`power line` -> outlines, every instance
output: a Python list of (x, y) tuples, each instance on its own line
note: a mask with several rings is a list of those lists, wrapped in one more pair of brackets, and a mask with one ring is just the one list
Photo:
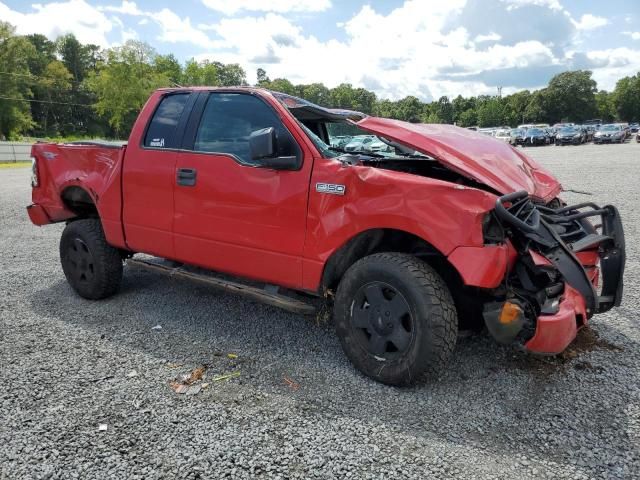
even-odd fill
[(94, 105), (88, 104), (77, 103), (67, 102), (61, 102), (48, 100), (30, 99), (18, 98), (12, 97), (0, 96), (0, 100), (1, 99), (26, 102), (33, 103), (44, 103), (64, 105), (77, 106), (91, 107)]

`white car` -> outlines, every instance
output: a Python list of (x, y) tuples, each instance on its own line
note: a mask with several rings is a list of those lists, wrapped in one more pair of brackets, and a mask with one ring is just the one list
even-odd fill
[(511, 130), (509, 129), (501, 129), (496, 131), (495, 136), (496, 139), (509, 143), (511, 142)]
[(362, 152), (366, 151), (369, 145), (378, 138), (374, 136), (355, 136), (351, 140), (343, 149), (347, 152)]
[(375, 140), (365, 146), (365, 151), (376, 153), (391, 153), (393, 149), (391, 146), (376, 138)]

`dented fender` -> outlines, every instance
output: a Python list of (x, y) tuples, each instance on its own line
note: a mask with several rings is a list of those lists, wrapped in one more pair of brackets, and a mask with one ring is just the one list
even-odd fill
[[(324, 265), (333, 253), (357, 235), (370, 229), (394, 229), (412, 234), (426, 241), (445, 257), (461, 246), (483, 248), (482, 221), (487, 212), (493, 209), (497, 196), (489, 192), (441, 180), (363, 165), (344, 165), (337, 159), (316, 158), (311, 180), (304, 257), (303, 280), (305, 289), (316, 290), (320, 284)], [(345, 186), (342, 195), (329, 194), (316, 190), (316, 184), (329, 184)]]

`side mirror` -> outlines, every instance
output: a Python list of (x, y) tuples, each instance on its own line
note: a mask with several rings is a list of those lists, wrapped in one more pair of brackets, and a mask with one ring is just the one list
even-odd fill
[(254, 131), (250, 134), (249, 141), (251, 160), (260, 160), (274, 156), (277, 150), (277, 139), (275, 130), (273, 127), (269, 127)]
[(277, 137), (275, 129), (272, 126), (251, 132), (249, 139), (249, 144), (251, 159), (259, 162), (259, 167), (277, 170), (298, 170), (301, 166), (301, 159), (296, 156), (277, 156)]

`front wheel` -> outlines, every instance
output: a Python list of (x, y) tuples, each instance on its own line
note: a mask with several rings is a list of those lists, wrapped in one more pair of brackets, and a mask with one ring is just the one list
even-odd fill
[(392, 385), (408, 385), (429, 377), (434, 377), (441, 373), (455, 346), (457, 335), (457, 315), (450, 292), (441, 277), (426, 263), (410, 255), (399, 253), (379, 253), (364, 258), (354, 264), (345, 274), (338, 288), (335, 301), (334, 315), (337, 333), (345, 353), (357, 369), (375, 380)]
[(119, 250), (109, 245), (106, 241), (102, 227), (99, 219), (83, 219), (68, 223), (63, 232), (60, 243), (60, 254), (62, 267), (66, 278), (71, 287), (81, 296), (88, 299), (96, 300), (108, 297), (116, 293), (120, 286), (123, 270), (123, 262)]

